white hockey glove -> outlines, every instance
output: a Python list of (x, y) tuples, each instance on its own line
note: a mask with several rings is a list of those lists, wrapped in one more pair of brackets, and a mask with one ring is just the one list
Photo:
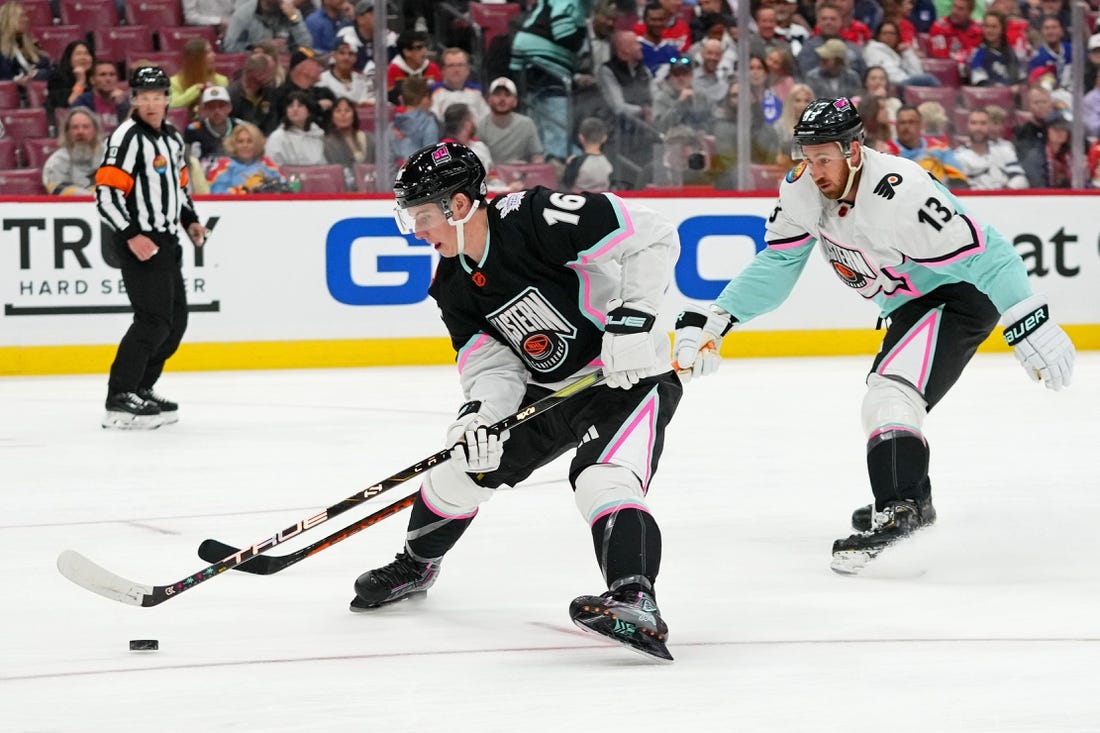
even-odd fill
[(460, 410), (458, 419), (447, 429), (447, 444), (454, 446), (451, 450), (451, 459), (463, 472), (475, 474), (491, 472), (499, 468), (503, 452), (503, 445), (509, 435), (507, 430), (501, 435), (488, 429), (493, 423), (477, 412), (482, 404), (479, 400), (464, 404)]
[(1002, 314), (1002, 320), (1007, 326), (1003, 332), (1006, 342), (1014, 348), (1016, 358), (1034, 381), (1042, 381), (1048, 389), (1058, 390), (1070, 385), (1075, 354), (1075, 349), (1072, 342), (1062, 328), (1049, 319), (1048, 306), (1045, 296), (1035, 294), (1008, 309)]
[(653, 371), (656, 364), (656, 355), (651, 335), (651, 331), (656, 319), (653, 314), (625, 306), (620, 299), (612, 299), (609, 303), (601, 356), (607, 385), (614, 388), (629, 389)]
[(715, 306), (710, 309), (702, 309), (689, 303), (679, 315), (676, 322), (673, 348), (674, 360), (673, 367), (685, 382), (694, 377), (707, 376), (716, 372), (721, 363), (721, 357), (719, 351), (722, 340), (736, 322), (735, 318)]

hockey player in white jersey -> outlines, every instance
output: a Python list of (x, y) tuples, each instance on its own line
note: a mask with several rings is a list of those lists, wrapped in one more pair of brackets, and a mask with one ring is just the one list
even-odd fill
[(853, 513), (854, 535), (834, 542), (832, 568), (839, 573), (854, 574), (886, 547), (936, 519), (928, 473), (929, 449), (922, 428), (926, 413), (941, 400), (1000, 318), (1006, 339), (1029, 376), (1056, 391), (1070, 384), (1075, 351), (1068, 336), (1051, 318), (1045, 297), (1032, 291), (1023, 262), (1010, 243), (992, 227), (980, 224), (948, 191), (917, 164), (863, 147), (863, 125), (849, 98), (818, 99), (804, 111), (793, 133), (800, 163), (787, 174), (766, 227), (766, 248), (728, 285), (708, 309), (689, 307), (678, 317), (674, 354), (678, 367), (700, 377), (714, 371), (720, 362), (717, 349), (728, 330), (779, 306), (788, 297), (816, 242), (826, 261), (844, 285), (877, 304), (888, 327), (869, 374), (860, 415), (867, 438), (867, 465), (874, 503)]

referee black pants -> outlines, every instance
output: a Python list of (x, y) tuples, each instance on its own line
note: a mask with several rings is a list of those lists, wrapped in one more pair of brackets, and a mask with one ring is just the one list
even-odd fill
[(176, 236), (157, 233), (144, 233), (158, 245), (158, 253), (145, 262), (138, 260), (124, 241), (116, 240), (121, 266), (122, 277), (133, 312), (133, 322), (120, 343), (109, 374), (108, 393), (131, 392), (152, 387), (160, 377), (165, 363), (177, 350), (187, 326), (188, 315), (185, 290), (181, 271), (182, 249)]

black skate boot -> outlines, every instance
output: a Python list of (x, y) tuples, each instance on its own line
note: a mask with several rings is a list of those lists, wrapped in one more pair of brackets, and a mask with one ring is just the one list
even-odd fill
[(178, 422), (178, 404), (172, 401), (166, 399), (155, 393), (152, 388), (143, 388), (138, 390), (138, 395), (145, 400), (154, 404), (160, 409), (162, 418), (163, 424), (172, 424)]
[(395, 560), (388, 565), (367, 572), (359, 576), (355, 583), (356, 597), (351, 601), (350, 610), (354, 612), (366, 611), (410, 597), (423, 597), (436, 580), (439, 572), (439, 562), (421, 561), (414, 558), (406, 550), (396, 555)]
[[(853, 529), (860, 532), (866, 532), (871, 529), (872, 517), (872, 505), (869, 504), (854, 510), (851, 521)], [(920, 525), (924, 527), (935, 523), (937, 515), (930, 496), (916, 501), (919, 511)]]
[(890, 501), (881, 512), (874, 512), (872, 516), (872, 525), (870, 531), (854, 534), (845, 539), (837, 539), (833, 544), (831, 569), (840, 574), (853, 575), (859, 573), (866, 564), (878, 556), (885, 549), (921, 528), (920, 510), (916, 502), (911, 500)]
[(670, 663), (673, 659), (667, 647), (668, 627), (661, 617), (652, 592), (652, 586), (646, 577), (631, 576), (612, 583), (612, 589), (598, 596), (581, 596), (573, 600), (569, 609), (571, 620), (582, 630), (612, 639), (645, 656)]
[(101, 422), (102, 428), (131, 429), (139, 429), (150, 430), (160, 427), (163, 423), (160, 409), (156, 404), (144, 399), (134, 392), (119, 392), (108, 396), (105, 406), (107, 411)]

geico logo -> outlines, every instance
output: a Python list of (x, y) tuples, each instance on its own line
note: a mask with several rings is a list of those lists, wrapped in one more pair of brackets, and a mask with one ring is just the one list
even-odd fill
[[(418, 303), (426, 299), (432, 272), (434, 256), (427, 243), (417, 240), (411, 235), (401, 235), (394, 220), (388, 217), (365, 217), (340, 220), (331, 227), (326, 238), (326, 275), (329, 292), (336, 301), (349, 305), (397, 305)], [(739, 236), (752, 238), (757, 252), (764, 247), (764, 218), (760, 216), (714, 215), (693, 217), (683, 221), (679, 227), (682, 249), (675, 273), (676, 285), (686, 297), (702, 300), (714, 299), (726, 284), (726, 280), (706, 280), (700, 275), (697, 259), (701, 239), (710, 236)]]

